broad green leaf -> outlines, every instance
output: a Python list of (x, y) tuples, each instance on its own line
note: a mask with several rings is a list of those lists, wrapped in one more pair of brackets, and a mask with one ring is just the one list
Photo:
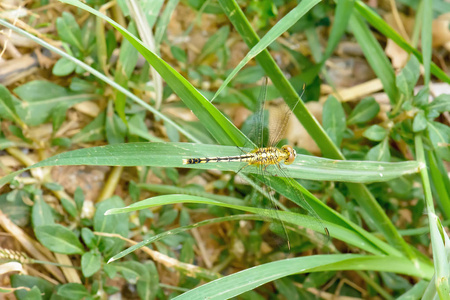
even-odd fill
[(367, 159), (369, 160), (376, 161), (390, 161), (390, 153), (388, 139), (389, 138), (385, 138), (384, 140), (377, 145), (368, 151), (367, 155)]
[(83, 142), (85, 143), (104, 139), (105, 133), (105, 120), (106, 114), (103, 110), (92, 122), (87, 125), (79, 132), (72, 137), (72, 143), (79, 143)]
[(170, 49), (173, 56), (175, 60), (176, 60), (180, 63), (186, 63), (187, 61), (187, 55), (185, 51), (181, 48), (173, 45)]
[(378, 125), (373, 125), (366, 130), (364, 131), (363, 136), (373, 141), (381, 141), (385, 138), (387, 134), (387, 130), (384, 128)]
[(76, 218), (77, 214), (78, 216), (78, 212), (77, 210), (74, 202), (67, 199), (63, 197), (63, 198), (60, 199), (62, 205), (64, 209), (71, 217)]
[(140, 263), (136, 261), (126, 261), (124, 262), (116, 262), (113, 264), (117, 271), (121, 272), (123, 276), (128, 282), (132, 284), (136, 284), (139, 279), (149, 279), (149, 274), (146, 268)]
[(76, 206), (79, 212), (80, 211), (81, 211), (84, 201), (85, 200), (83, 190), (78, 186), (75, 190), (74, 195), (74, 199)]
[(323, 126), (325, 130), (330, 137), (339, 148), (342, 141), (343, 137), (346, 127), (345, 113), (340, 102), (333, 96), (329, 96), (323, 107)]
[(81, 268), (83, 275), (83, 276), (88, 277), (92, 276), (94, 274), (100, 269), (101, 265), (101, 261), (102, 257), (101, 256), (96, 249), (93, 249), (88, 252), (84, 253), (81, 258)]
[(14, 92), (23, 100), (20, 105), (16, 107), (17, 112), (23, 121), (30, 126), (35, 126), (46, 122), (51, 115), (52, 111), (59, 105), (63, 104), (68, 108), (74, 104), (98, 98), (98, 95), (92, 94), (78, 94), (72, 93), (60, 86), (50, 82), (37, 80), (35, 81), (29, 82), (14, 89)]
[(347, 124), (357, 124), (364, 123), (370, 120), (375, 117), (378, 113), (380, 109), (380, 107), (373, 97), (367, 97), (369, 98), (365, 98), (359, 102), (353, 110), (348, 118)]
[(77, 236), (73, 232), (67, 228), (59, 224), (52, 225), (44, 225), (35, 227), (34, 231), (39, 242), (52, 251), (57, 253), (68, 254), (83, 254), (84, 250), (82, 245), (79, 241)]
[(35, 202), (32, 208), (32, 219), (33, 227), (37, 227), (43, 225), (52, 225), (55, 223), (54, 220), (51, 207), (43, 200), (42, 196), (35, 196)]
[(440, 113), (450, 111), (450, 94), (442, 94), (438, 96), (426, 106), (427, 114), (434, 113), (436, 118)]
[(397, 76), (396, 79), (396, 83), (399, 90), (402, 94), (408, 97), (412, 94), (415, 86), (419, 78), (420, 74), (420, 64), (415, 56), (411, 56), (407, 64)]
[(56, 26), (59, 36), (61, 40), (77, 48), (78, 50), (83, 51), (82, 36), (81, 30), (73, 15), (68, 12), (63, 12), (62, 17), (58, 17), (56, 21)]
[(213, 101), (222, 91), (239, 71), (254, 57), (264, 50), (276, 39), (285, 32), (300, 19), (321, 0), (303, 0), (293, 9), (286, 15), (274, 26), (267, 33), (247, 54), (241, 61), (238, 65), (227, 77), (215, 94), (215, 95), (211, 101)]
[(55, 131), (56, 133), (66, 119), (66, 114), (68, 107), (66, 103), (60, 103), (54, 107), (51, 112), (51, 116), (54, 133)]
[(97, 237), (89, 228), (83, 227), (81, 231), (81, 236), (83, 240), (83, 241), (90, 249), (94, 249), (98, 246), (96, 245), (97, 241)]
[(85, 286), (81, 284), (77, 283), (68, 283), (63, 285), (58, 288), (57, 294), (65, 299), (76, 300), (80, 300), (90, 295), (89, 294), (89, 293)]
[(58, 76), (66, 76), (70, 74), (75, 71), (76, 66), (73, 62), (65, 58), (60, 58), (53, 67), (52, 71), (53, 75)]
[(21, 227), (25, 227), (29, 224), (30, 218), (31, 207), (23, 202), (23, 198), (29, 197), (29, 194), (23, 191), (19, 190), (14, 190), (9, 193), (3, 192), (0, 196), (0, 204), (1, 210), (5, 216), (10, 220), (16, 225)]
[(15, 136), (19, 138), (25, 142), (29, 144), (31, 144), (33, 141), (30, 139), (26, 137), (25, 137), (24, 133), (22, 129), (14, 125), (10, 125), (8, 128), (11, 133)]
[(150, 277), (138, 280), (137, 287), (138, 294), (141, 299), (154, 299), (159, 289), (160, 289), (159, 284), (160, 281), (158, 271), (153, 261), (149, 260), (143, 264), (147, 271)]
[(413, 123), (413, 132), (419, 132), (425, 130), (427, 126), (427, 120), (423, 111), (419, 111), (414, 118)]
[(450, 161), (450, 150), (448, 146), (450, 143), (450, 127), (438, 122), (428, 122), (427, 127), (428, 136), (434, 148), (439, 155), (445, 160)]
[(0, 150), (3, 150), (7, 148), (16, 146), (16, 143), (12, 141), (10, 141), (4, 138), (0, 138)]
[[(11, 279), (11, 286), (15, 288), (23, 287), (27, 287), (31, 289), (33, 288), (38, 289), (39, 292), (38, 295), (46, 299), (50, 299), (52, 293), (54, 289), (54, 285), (48, 281), (41, 278), (32, 276), (26, 275), (13, 274), (10, 279)], [(18, 289), (20, 290), (15, 291), (15, 296), (19, 299), (25, 299), (29, 295), (28, 291), (22, 289)], [(32, 299), (41, 299), (35, 295), (37, 294), (31, 293), (34, 297), (29, 297)]]
[[(124, 205), (123, 201), (118, 196), (114, 196), (97, 204), (93, 222), (94, 230), (96, 231), (108, 233), (116, 233), (122, 236), (128, 236), (128, 220), (121, 218), (117, 216), (105, 216), (104, 213), (108, 210), (115, 207), (123, 207)], [(108, 258), (121, 250), (125, 242), (126, 241), (119, 240), (109, 237), (98, 237), (97, 241), (100, 249), (104, 257)]]
[(414, 106), (422, 108), (429, 104), (429, 88), (426, 86), (425, 86), (414, 96), (413, 101)]
[(0, 118), (5, 119), (12, 121), (16, 121), (15, 122), (20, 125), (23, 124), (17, 114), (16, 111), (12, 97), (12, 96), (9, 91), (6, 87), (0, 84)]

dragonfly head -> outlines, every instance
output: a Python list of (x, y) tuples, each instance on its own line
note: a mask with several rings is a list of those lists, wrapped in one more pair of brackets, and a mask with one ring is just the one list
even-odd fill
[(285, 158), (284, 164), (288, 165), (293, 163), (295, 159), (297, 154), (295, 150), (292, 146), (288, 145), (284, 145), (282, 148), (282, 149), (286, 155), (286, 160)]

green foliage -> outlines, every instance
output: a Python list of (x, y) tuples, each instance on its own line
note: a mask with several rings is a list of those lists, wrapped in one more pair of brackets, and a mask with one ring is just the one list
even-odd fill
[[(385, 297), (448, 298), (448, 260), (444, 245), (448, 238), (437, 215), (450, 216), (450, 183), (443, 163), (450, 160), (450, 128), (441, 122), (440, 115), (450, 110), (450, 95), (443, 94), (433, 98), (427, 85), (433, 76), (449, 83), (449, 77), (431, 61), (431, 24), (434, 13), (443, 13), (444, 1), (430, 1), (405, 3), (422, 16), (421, 53), (384, 22), (377, 12), (360, 1), (342, 0), (335, 5), (326, 1), (304, 0), (299, 2), (279, 1), (183, 1), (140, 1), (141, 9), (146, 12), (144, 20), (127, 21), (128, 30), (109, 18), (77, 1), (64, 0), (94, 14), (80, 22), (78, 13), (63, 12), (55, 21), (57, 33), (66, 51), (53, 67), (53, 76), (70, 76), (68, 87), (41, 80), (27, 82), (11, 91), (0, 84), (0, 117), (7, 129), (0, 137), (0, 147), (14, 153), (14, 146), (26, 147), (33, 151), (59, 153), (25, 169), (12, 172), (0, 179), (0, 185), (12, 182), (0, 199), (1, 211), (19, 226), (31, 225), (37, 240), (53, 253), (73, 255), (83, 284), (68, 283), (55, 286), (37, 277), (18, 275), (11, 276), (12, 287), (30, 287), (15, 292), (18, 299), (36, 298), (93, 299), (100, 295), (116, 293), (119, 289), (105, 286), (107, 280), (121, 278), (134, 288), (140, 299), (184, 299), (237, 297), (263, 298), (273, 291), (287, 299), (308, 299), (307, 288), (321, 289), (334, 279), (338, 271), (351, 270), (366, 282), (368, 295)], [(267, 89), (267, 99), (283, 98), (317, 144), (325, 158), (299, 154), (296, 162), (277, 173), (275, 166), (268, 166), (266, 172), (279, 175), (263, 179), (253, 165), (238, 173), (249, 185), (238, 182), (232, 172), (241, 171), (242, 163), (183, 165), (182, 158), (238, 155), (252, 150), (252, 130), (260, 121), (257, 114), (259, 87), (255, 83), (266, 75), (272, 80)], [(391, 110), (384, 112), (372, 96), (354, 103), (342, 102), (340, 96), (329, 96), (323, 107), (322, 127), (307, 109), (298, 93), (306, 84), (305, 101), (318, 100), (324, 78), (329, 79), (325, 66), (341, 39), (355, 39), (390, 100)], [(39, 167), (68, 165), (116, 166), (135, 167), (132, 173), (122, 177), (121, 184), (128, 184), (128, 195), (108, 197), (91, 208), (81, 188), (77, 187), (72, 199), (63, 186), (33, 172)], [(219, 27), (194, 51), (172, 37), (168, 29), (172, 14), (182, 5), (196, 16), (196, 21), (179, 36), (185, 37), (212, 13)], [(88, 120), (78, 120), (82, 125), (79, 131), (67, 137), (57, 135), (67, 122), (66, 112), (77, 103), (96, 100), (101, 112)], [(391, 39), (412, 55), (402, 70), (395, 72), (378, 40)], [(211, 236), (220, 254), (213, 271), (192, 265), (203, 261), (194, 249), (204, 250), (203, 240)], [(219, 106), (242, 105), (253, 112), (239, 129), (212, 102)], [(162, 114), (183, 105), (172, 101), (175, 93), (200, 121), (196, 122)], [(310, 58), (291, 45), (289, 38), (305, 34), (312, 53)], [(165, 267), (178, 276), (178, 287), (160, 285), (158, 272)], [(54, 131), (49, 140), (38, 140), (29, 129), (51, 122)], [(232, 47), (239, 38), (251, 49), (235, 67)], [(154, 45), (146, 46), (134, 36), (144, 36), (148, 26), (154, 30)], [(320, 27), (329, 25), (333, 19), (326, 46), (315, 36)], [(190, 231), (212, 224), (224, 226), (219, 234), (212, 230), (203, 235)], [(341, 296), (363, 297), (353, 287), (342, 287)], [(129, 19), (134, 14), (124, 1), (118, 1), (122, 14)], [(264, 205), (268, 194), (282, 210), (275, 212)], [(282, 71), (273, 57), (287, 57), (290, 66)], [(14, 177), (27, 170), (36, 180), (31, 183)], [(117, 236), (128, 238), (139, 236), (140, 242), (131, 247)], [(138, 248), (160, 255), (151, 257), (156, 261), (145, 261)], [(285, 259), (286, 255), (296, 256), (311, 250), (324, 254)], [(212, 194), (196, 182), (200, 179), (211, 181)], [(423, 64), (425, 86), (415, 93)], [(104, 21), (119, 31), (124, 39), (117, 39), (113, 30), (106, 31)], [(344, 247), (337, 249), (330, 239), (319, 235), (327, 232)], [(60, 200), (60, 206), (46, 202), (51, 192)], [(401, 232), (431, 232), (403, 239)], [(220, 278), (217, 272), (231, 267), (234, 274)], [(270, 242), (289, 235), (290, 250), (284, 240), (273, 246)], [(413, 276), (423, 280), (414, 285), (402, 276)], [(84, 147), (93, 141), (110, 144), (98, 147)], [(432, 259), (416, 249), (433, 249)], [(212, 218), (196, 223), (198, 212)], [(138, 52), (147, 60), (137, 69)], [(34, 41), (54, 51), (46, 42), (34, 37)], [(87, 1), (98, 9), (105, 1)], [(0, 18), (1, 25), (22, 32)], [(267, 140), (269, 130), (267, 121), (262, 126)], [(269, 193), (259, 186), (258, 181), (271, 187)], [(111, 59), (115, 49), (119, 49), (117, 62)], [(254, 57), (258, 65), (244, 68)], [(363, 254), (339, 254), (350, 249)], [(217, 169), (219, 173), (204, 173), (204, 169)], [(164, 184), (148, 184), (156, 178)], [(156, 72), (168, 86), (158, 82)], [(212, 281), (197, 288), (201, 280)], [(149, 198), (149, 192), (164, 195)], [(405, 209), (412, 219), (404, 219)], [(438, 204), (435, 213), (433, 196)], [(117, 89), (113, 91), (101, 80)]]

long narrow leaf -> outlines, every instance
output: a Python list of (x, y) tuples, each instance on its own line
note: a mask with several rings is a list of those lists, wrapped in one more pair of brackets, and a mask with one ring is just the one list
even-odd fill
[(274, 41), (293, 25), (318, 3), (321, 1), (319, 0), (303, 0), (274, 26), (267, 33), (247, 54), (241, 61), (237, 66), (228, 76), (219, 88), (216, 93), (212, 100), (213, 101), (222, 91), (239, 71), (253, 58), (264, 50)]
[(88, 6), (76, 0), (61, 0), (61, 1), (75, 6), (85, 10), (103, 19), (108, 22), (122, 34), (144, 57), (150, 64), (162, 77), (172, 89), (195, 114), (206, 128), (211, 132), (219, 143), (225, 145), (235, 145), (242, 146), (247, 140), (245, 136), (218, 110), (182, 76), (168, 64), (145, 46), (142, 42), (113, 20)]
[(368, 256), (352, 254), (337, 254), (333, 255), (320, 255), (288, 259), (269, 263), (245, 270), (211, 282), (189, 291), (175, 298), (176, 300), (193, 299), (226, 299), (234, 297), (271, 281), (291, 275), (312, 272), (339, 270), (365, 270), (391, 272), (415, 276), (428, 279), (432, 277), (433, 273), (433, 269), (429, 266), (423, 269), (419, 269), (407, 259), (387, 256)]

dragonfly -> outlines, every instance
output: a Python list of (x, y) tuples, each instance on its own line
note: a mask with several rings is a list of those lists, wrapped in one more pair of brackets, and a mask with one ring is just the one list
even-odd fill
[[(289, 165), (293, 163), (297, 156), (296, 150), (290, 145), (284, 145), (280, 148), (275, 146), (278, 142), (279, 138), (283, 135), (289, 120), (290, 115), (301, 99), (301, 95), (292, 110), (289, 110), (275, 132), (276, 133), (267, 146), (264, 146), (265, 137), (264, 134), (264, 106), (267, 90), (267, 77), (265, 77), (258, 100), (259, 108), (255, 114), (257, 119), (255, 120), (256, 142), (257, 147), (252, 150), (247, 152), (242, 148), (238, 147), (244, 154), (233, 156), (203, 157), (199, 158), (186, 158), (181, 161), (188, 165), (195, 164), (238, 162), (247, 163), (236, 173), (238, 174), (247, 167), (255, 165), (258, 169), (258, 175), (261, 175), (266, 186), (270, 190), (270, 186), (264, 176), (270, 176), (266, 170), (270, 166), (276, 166), (275, 170), (281, 174), (292, 187), (292, 190), (296, 191), (302, 200), (303, 207), (321, 224), (327, 237), (329, 238), (329, 232), (327, 228), (323, 226), (320, 218), (310, 205), (304, 198), (301, 192), (296, 189), (293, 184), (294, 179), (288, 176), (287, 172), (282, 165)], [(272, 193), (266, 193), (274, 207), (278, 207), (273, 197)], [(286, 229), (281, 219), (277, 217), (282, 226), (288, 241), (288, 247), (290, 248), (289, 240)]]

